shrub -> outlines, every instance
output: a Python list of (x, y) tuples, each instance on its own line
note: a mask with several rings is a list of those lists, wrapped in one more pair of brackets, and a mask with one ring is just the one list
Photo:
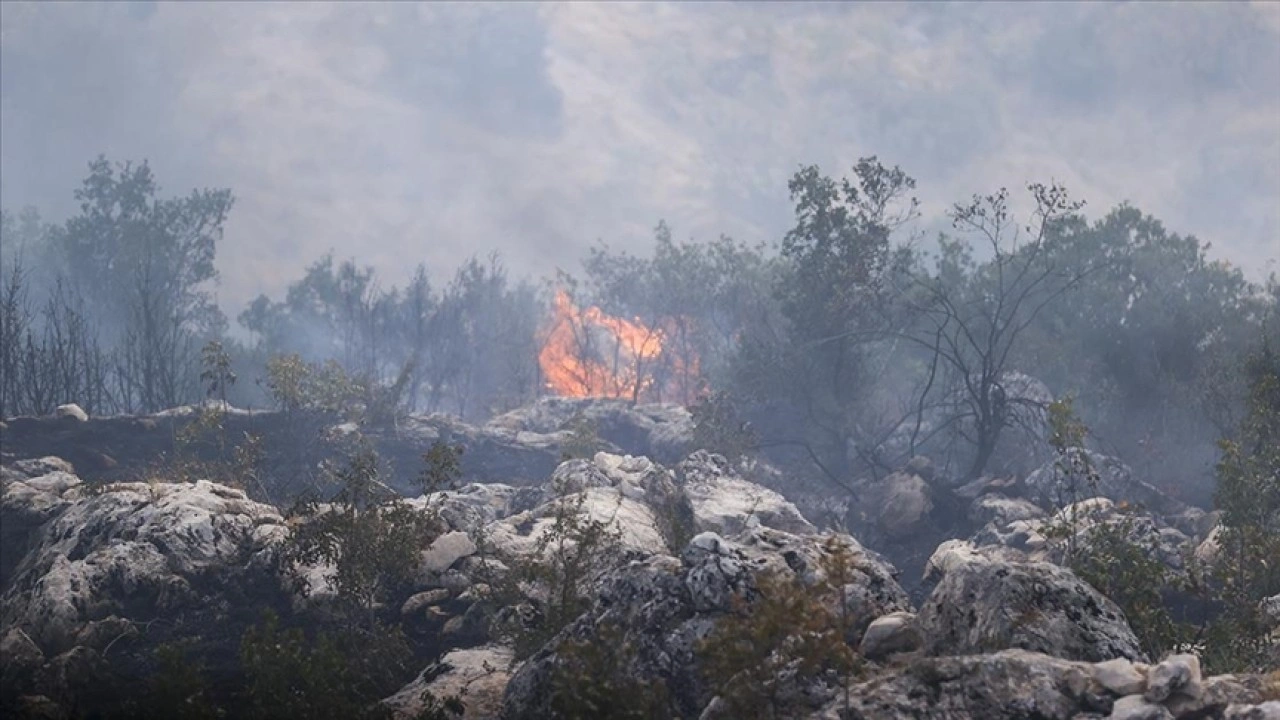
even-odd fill
[(636, 652), (618, 625), (610, 623), (598, 626), (590, 640), (568, 640), (557, 648), (557, 664), (551, 678), (552, 694), (551, 708), (555, 716), (564, 720), (664, 720), (673, 716), (669, 692), (659, 679), (645, 680), (631, 671)]
[(811, 586), (789, 573), (764, 572), (756, 575), (754, 598), (736, 598), (732, 612), (720, 621), (698, 649), (708, 682), (715, 689), (729, 718), (791, 718), (804, 713), (809, 699), (801, 691), (813, 683), (842, 684), (846, 692), (861, 663), (848, 642), (853, 631), (847, 611), (845, 588), (851, 580), (851, 564), (848, 549), (833, 536), (825, 543), (822, 563), (823, 579)]
[[(594, 596), (592, 583), (601, 572), (614, 565), (621, 550), (620, 531), (584, 512), (586, 493), (561, 495), (554, 503), (552, 524), (537, 538), (533, 552), (526, 557), (502, 558), (510, 565), (502, 570), (486, 564), (481, 570), (490, 603), (496, 612), (493, 632), (513, 647), (517, 660), (531, 655), (590, 607)], [(492, 552), (482, 535), (477, 541), (483, 556)]]
[(376, 611), (394, 594), (407, 586), (416, 570), (420, 554), (442, 531), (442, 525), (429, 507), (426, 512), (413, 508), (379, 479), (379, 459), (371, 449), (365, 448), (355, 454), (345, 466), (333, 473), (340, 490), (325, 507), (313, 501), (302, 503), (295, 513), (298, 521), (284, 554), (295, 566), (329, 564), (335, 569), (330, 577), (339, 599), (359, 622), (369, 629), (376, 625)]

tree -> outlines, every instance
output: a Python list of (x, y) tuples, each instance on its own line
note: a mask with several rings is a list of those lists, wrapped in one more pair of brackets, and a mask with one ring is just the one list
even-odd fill
[(1108, 453), (1122, 457), (1168, 492), (1191, 492), (1190, 502), (1209, 503), (1211, 468), (1217, 454), (1216, 439), (1238, 427), (1246, 390), (1239, 362), (1264, 324), (1269, 303), (1265, 290), (1249, 284), (1240, 270), (1208, 256), (1209, 244), (1171, 232), (1156, 219), (1124, 204), (1090, 225), (1078, 220), (1068, 223), (1052, 251), (1060, 264), (1098, 262), (1099, 269), (1084, 279), (1078, 289), (1059, 298), (1037, 318), (1014, 353), (1020, 367), (1035, 367), (1037, 376), (1058, 391), (1077, 395), (1080, 411), (1104, 442)]
[(1012, 220), (1006, 190), (954, 206), (952, 216), (954, 228), (980, 236), (991, 258), (978, 267), (972, 264), (970, 243), (942, 239), (939, 263), (932, 274), (916, 266), (900, 272), (898, 294), (905, 320), (904, 329), (891, 332), (925, 351), (929, 363), (928, 380), (917, 401), (916, 429), (927, 408), (940, 409), (943, 417), (935, 431), (945, 427), (969, 443), (973, 452), (964, 476), (972, 480), (982, 474), (994, 453), (1002, 432), (1018, 419), (1017, 406), (1031, 401), (1011, 395), (1004, 386), (1020, 339), (1043, 310), (1080, 284), (1096, 266), (1082, 262), (1064, 263), (1053, 251), (1064, 228), (1084, 203), (1070, 200), (1063, 187), (1034, 184), (1028, 186), (1036, 206), (1030, 223), (1020, 228)]
[(654, 332), (650, 342), (662, 348), (650, 361), (642, 357), (640, 365), (629, 372), (652, 389), (656, 399), (692, 403), (706, 388), (706, 383), (724, 376), (730, 358), (744, 335), (756, 334), (754, 327), (770, 318), (772, 302), (769, 291), (770, 264), (761, 247), (751, 247), (724, 236), (710, 242), (676, 242), (667, 223), (661, 221), (655, 229), (652, 257), (641, 257), (603, 245), (592, 249), (584, 264), (585, 277), (578, 303), (595, 305), (611, 316), (638, 320), (639, 325)]
[(148, 164), (113, 164), (101, 157), (90, 164), (90, 173), (74, 196), (80, 203), (80, 213), (54, 230), (53, 241), (60, 250), (69, 280), (95, 310), (95, 322), (108, 333), (108, 343), (120, 347), (117, 402), (123, 409), (158, 410), (197, 397), (199, 338), (220, 336), (225, 322), (207, 286), (217, 277), (213, 258), (233, 199), (229, 190), (197, 190), (186, 197), (163, 199)]
[(873, 405), (870, 401), (887, 365), (873, 366), (868, 362), (876, 342), (883, 338), (883, 315), (896, 255), (890, 241), (894, 233), (916, 217), (917, 202), (909, 196), (916, 182), (897, 167), (888, 168), (871, 156), (856, 163), (853, 179), (837, 180), (821, 175), (816, 166), (802, 168), (789, 183), (797, 224), (783, 239), (774, 292), (784, 324), (744, 340), (735, 364), (735, 384), (741, 396), (757, 398), (763, 408), (751, 418), (764, 437), (774, 438), (770, 444), (785, 443), (801, 447), (828, 480), (847, 489), (847, 478), (855, 462), (870, 460), (865, 454)]
[(1267, 663), (1267, 626), (1259, 606), (1262, 600), (1280, 593), (1280, 567), (1275, 563), (1280, 554), (1280, 354), (1265, 338), (1261, 348), (1245, 362), (1249, 389), (1246, 415), (1235, 437), (1222, 441), (1222, 458), (1218, 466), (1215, 504), (1222, 513), (1219, 543), (1222, 552), (1212, 573), (1223, 608), (1223, 614), (1210, 628), (1210, 638), (1214, 647), (1213, 664), (1225, 671), (1261, 670)]

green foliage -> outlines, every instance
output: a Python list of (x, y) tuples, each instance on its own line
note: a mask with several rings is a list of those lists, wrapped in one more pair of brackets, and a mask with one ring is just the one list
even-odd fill
[[(485, 578), (491, 603), (498, 611), (495, 633), (512, 646), (518, 660), (530, 656), (569, 624), (590, 608), (594, 600), (592, 583), (601, 572), (615, 565), (621, 549), (621, 532), (609, 522), (593, 518), (585, 510), (586, 492), (560, 496), (553, 504), (551, 523), (537, 538), (533, 552), (525, 557), (503, 558), (509, 568), (504, 573), (492, 572)], [(521, 607), (534, 609), (532, 613), (521, 613)], [(482, 536), (477, 544), (484, 548), (485, 540)]]
[(1178, 590), (1192, 590), (1188, 578), (1181, 576), (1160, 560), (1154, 540), (1145, 544), (1134, 540), (1137, 523), (1130, 515), (1117, 521), (1104, 523), (1090, 529), (1079, 549), (1071, 558), (1069, 565), (1073, 572), (1120, 606), (1147, 656), (1159, 659), (1195, 637), (1192, 628), (1176, 621), (1165, 599)]
[(211, 692), (203, 664), (190, 656), (190, 650), (184, 643), (159, 645), (155, 650), (156, 672), (149, 680), (147, 694), (140, 702), (141, 708), (134, 708), (137, 716), (172, 718), (176, 720), (209, 720), (223, 716), (211, 698)]
[[(1074, 504), (1096, 495), (1098, 476), (1084, 449), (1089, 430), (1074, 411), (1073, 397), (1068, 395), (1051, 403), (1047, 408), (1048, 440), (1055, 452), (1055, 471), (1064, 482), (1064, 489), (1057, 501), (1058, 507), (1064, 508), (1060, 521), (1044, 528), (1044, 533), (1061, 553), (1063, 562), (1077, 575), (1120, 606), (1148, 656), (1158, 659), (1194, 637), (1190, 628), (1176, 621), (1166, 601), (1174, 592), (1191, 590), (1191, 577), (1177, 573), (1160, 560), (1155, 539), (1148, 536), (1146, 543), (1140, 540), (1138, 521), (1129, 511), (1134, 510), (1122, 503), (1113, 510), (1119, 517), (1102, 521), (1093, 510)], [(1079, 483), (1082, 478), (1089, 491)]]
[[(776, 311), (770, 285), (775, 265), (761, 246), (749, 246), (726, 237), (704, 242), (677, 242), (665, 221), (655, 227), (652, 256), (642, 257), (603, 245), (592, 249), (584, 264), (583, 300), (616, 317), (638, 318), (645, 326), (662, 330), (662, 355), (639, 370), (653, 383), (646, 392), (658, 401), (692, 402), (705, 389), (702, 381), (722, 378), (742, 336), (761, 334)], [(562, 277), (566, 286), (578, 287), (575, 280)]]
[(813, 682), (838, 682), (847, 690), (861, 663), (849, 643), (853, 634), (847, 610), (846, 585), (852, 580), (849, 550), (833, 536), (824, 544), (823, 580), (809, 586), (789, 572), (765, 572), (755, 575), (755, 599), (735, 598), (735, 610), (720, 621), (698, 649), (706, 677), (725, 705), (728, 717), (758, 719), (797, 717), (806, 711), (805, 698), (795, 691)]
[(1065, 455), (1070, 448), (1084, 448), (1088, 430), (1087, 426), (1080, 420), (1074, 409), (1074, 398), (1069, 394), (1050, 403), (1047, 407), (1047, 422), (1049, 429), (1049, 443), (1059, 455)]
[(435, 492), (453, 489), (461, 473), (461, 458), (466, 448), (460, 444), (452, 445), (437, 439), (423, 456), (424, 468), (420, 475), (419, 480), (424, 492), (429, 494)]
[(440, 534), (442, 526), (433, 513), (420, 511), (404, 502), (399, 495), (380, 481), (377, 455), (368, 448), (355, 453), (346, 466), (333, 473), (339, 492), (326, 507), (313, 502), (303, 504), (298, 514), (295, 527), (284, 554), (296, 566), (327, 564), (333, 567), (329, 580), (353, 619), (368, 629), (375, 627), (379, 608), (408, 585), (418, 564), (420, 553)]
[(334, 634), (319, 632), (310, 641), (302, 630), (281, 628), (278, 616), (268, 611), (261, 624), (246, 631), (241, 644), (240, 658), (247, 681), (246, 717), (253, 719), (304, 718), (320, 720), (376, 719), (391, 717), (389, 710), (375, 701), (393, 691), (405, 674), (410, 653), (402, 633), (397, 629), (378, 625), (363, 630)]
[(278, 409), (287, 412), (307, 411), (340, 414), (352, 419), (357, 418), (362, 409), (360, 402), (366, 393), (365, 387), (349, 375), (340, 364), (332, 360), (321, 364), (307, 363), (297, 354), (270, 357), (267, 363), (267, 379), (269, 391)]
[(627, 639), (624, 629), (611, 623), (598, 626), (589, 640), (567, 640), (559, 645), (556, 652), (557, 662), (551, 678), (552, 695), (551, 708), (555, 716), (564, 720), (665, 720), (673, 716), (669, 694), (664, 684), (658, 679), (645, 680), (631, 670), (635, 657), (635, 649)]
[(62, 265), (69, 281), (84, 293), (108, 346), (116, 348), (113, 384), (115, 404), (122, 410), (158, 410), (192, 400), (198, 393), (198, 337), (219, 336), (226, 323), (208, 287), (217, 275), (214, 263), (217, 243), (234, 200), (229, 190), (197, 190), (184, 197), (160, 199), (158, 185), (147, 164), (114, 164), (101, 157), (89, 164), (90, 174), (75, 193), (81, 212), (53, 231), (51, 241), (60, 251)]
[(1207, 633), (1218, 642), (1211, 659), (1216, 670), (1235, 671), (1261, 668), (1267, 661), (1268, 648), (1267, 627), (1259, 608), (1260, 600), (1280, 593), (1280, 505), (1280, 356), (1266, 343), (1246, 363), (1249, 391), (1246, 415), (1236, 438), (1222, 441), (1222, 458), (1218, 465), (1216, 503), (1222, 513), (1219, 558), (1209, 574), (1223, 608), (1223, 614)]

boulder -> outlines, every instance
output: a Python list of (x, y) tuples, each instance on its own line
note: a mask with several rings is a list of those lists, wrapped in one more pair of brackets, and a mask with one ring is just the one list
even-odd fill
[[(251, 501), (241, 491), (205, 481), (193, 484), (133, 483), (108, 487), (98, 494), (80, 496), (77, 483), (46, 477), (43, 486), (66, 502), (65, 507), (42, 527), (37, 543), (15, 569), (14, 576), (4, 596), (3, 627), (20, 627), (50, 655), (71, 649), (87, 624), (112, 614), (146, 620), (185, 608), (205, 606), (240, 574), (266, 570), (284, 530), (284, 520), (274, 508)], [(5, 506), (27, 504), (29, 508), (44, 502), (46, 494), (28, 494), (15, 483), (6, 488)]]
[(1030, 520), (1045, 517), (1045, 511), (1030, 501), (1020, 498), (1012, 498), (996, 493), (988, 493), (977, 498), (970, 506), (969, 519), (975, 526), (982, 526), (992, 523), (999, 525), (1007, 525), (1013, 522)]
[(460, 698), (465, 705), (464, 720), (488, 720), (498, 717), (501, 710), (503, 693), (509, 680), (514, 657), (511, 649), (495, 645), (488, 645), (476, 648), (459, 649), (448, 652), (437, 662), (427, 667), (413, 680), (396, 693), (381, 702), (391, 710), (393, 718), (407, 720), (420, 717), (427, 708), (423, 693), (429, 693), (438, 703), (454, 696)]
[(916, 624), (916, 617), (914, 613), (899, 611), (878, 618), (869, 625), (859, 645), (859, 653), (870, 660), (879, 660), (896, 653), (909, 652), (919, 649), (924, 643)]
[(981, 653), (1017, 648), (1071, 660), (1101, 661), (1115, 658), (1146, 659), (1120, 608), (1065, 568), (1047, 563), (990, 561), (980, 555), (963, 556), (973, 548), (961, 546), (936, 562), (946, 572), (919, 612), (918, 623), (925, 640), (925, 652), (934, 655)]
[(1191, 654), (1177, 654), (1166, 658), (1150, 670), (1147, 687), (1143, 696), (1147, 701), (1155, 703), (1163, 702), (1176, 694), (1198, 699), (1202, 692), (1200, 664), (1198, 656)]
[(466, 532), (455, 530), (444, 534), (437, 538), (421, 555), (420, 568), (429, 573), (438, 574), (448, 569), (458, 560), (472, 555), (477, 552), (477, 547)]
[[(505, 718), (547, 718), (558, 651), (564, 642), (594, 638), (600, 627), (612, 627), (622, 634), (616, 642), (631, 649), (628, 676), (664, 685), (682, 716), (697, 717), (711, 700), (702, 680), (695, 647), (714, 627), (717, 619), (732, 610), (749, 609), (758, 592), (756, 578), (759, 572), (772, 572), (810, 584), (825, 578), (823, 559), (833, 547), (842, 547), (849, 564), (849, 583), (844, 587), (845, 608), (856, 643), (875, 619), (910, 608), (905, 594), (893, 579), (894, 569), (848, 536), (796, 535), (758, 526), (729, 539), (707, 531), (692, 538), (679, 560), (659, 555), (635, 561), (613, 571), (599, 582), (599, 596), (592, 609), (569, 625), (558, 637), (535, 654), (513, 675), (504, 700)], [(804, 691), (826, 692), (834, 689), (810, 688)]]
[(1141, 695), (1146, 688), (1148, 667), (1140, 663), (1136, 664), (1129, 660), (1121, 658), (1096, 663), (1093, 667), (1093, 677), (1096, 682), (1108, 691), (1119, 696), (1123, 696), (1136, 694)]
[(1164, 707), (1146, 699), (1141, 695), (1131, 695), (1118, 699), (1113, 705), (1112, 711), (1108, 718), (1110, 720), (1174, 720), (1174, 716)]
[(59, 419), (77, 422), (87, 422), (89, 418), (88, 414), (77, 404), (72, 403), (60, 405), (55, 409), (54, 416)]
[(1024, 482), (1029, 497), (1046, 509), (1057, 508), (1087, 498), (1099, 496), (1118, 502), (1139, 506), (1147, 511), (1161, 515), (1176, 515), (1188, 510), (1185, 504), (1167, 495), (1149, 483), (1135, 477), (1130, 467), (1119, 460), (1093, 451), (1071, 448), (1064, 458), (1057, 458), (1042, 465), (1027, 477)]
[(698, 450), (676, 467), (676, 477), (692, 508), (697, 530), (732, 535), (750, 527), (761, 526), (796, 534), (808, 534), (816, 532), (816, 528), (804, 518), (795, 505), (776, 492), (737, 476), (725, 457)]
[(921, 525), (926, 522), (933, 507), (931, 491), (924, 479), (919, 476), (902, 472), (895, 472), (878, 481), (862, 487), (858, 500), (867, 516), (873, 518), (878, 529), (888, 540), (899, 540), (918, 534)]
[[(854, 720), (916, 720), (924, 717), (934, 720), (1069, 720), (1087, 707), (1081, 698), (1088, 689), (1088, 670), (1084, 664), (1022, 650), (1006, 650), (990, 654), (917, 659), (851, 687), (848, 712), (843, 711), (843, 697), (831, 702), (831, 713), (821, 716)], [(1100, 701), (1094, 711), (1107, 709)]]

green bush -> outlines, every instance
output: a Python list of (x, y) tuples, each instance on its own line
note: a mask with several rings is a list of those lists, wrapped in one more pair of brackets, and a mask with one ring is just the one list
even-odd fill
[(811, 708), (805, 706), (806, 699), (791, 692), (809, 683), (834, 681), (846, 690), (860, 669), (860, 659), (849, 644), (853, 630), (847, 611), (845, 588), (852, 579), (852, 567), (848, 547), (833, 536), (824, 544), (822, 581), (810, 586), (788, 572), (765, 572), (755, 575), (755, 598), (736, 597), (734, 610), (720, 621), (698, 649), (706, 678), (724, 704), (725, 717), (768, 720), (801, 716)]

